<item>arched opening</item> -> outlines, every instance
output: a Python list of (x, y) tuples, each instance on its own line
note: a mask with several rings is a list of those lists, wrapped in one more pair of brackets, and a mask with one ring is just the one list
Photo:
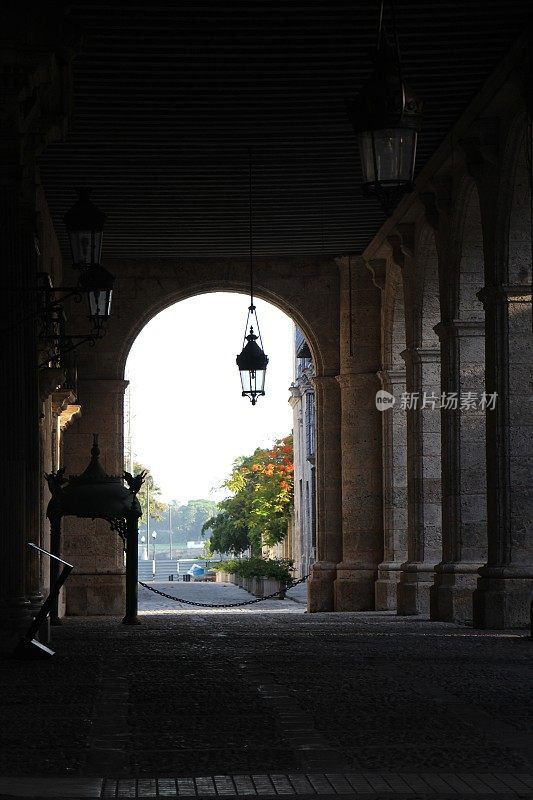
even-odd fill
[[(79, 366), (79, 401), (83, 410), (81, 418), (67, 431), (64, 442), (64, 460), (70, 472), (82, 471), (86, 465), (93, 432), (99, 432), (103, 464), (108, 474), (121, 475), (124, 463), (124, 375), (127, 358), (133, 343), (144, 326), (160, 312), (180, 301), (199, 295), (222, 291), (241, 293), (237, 342), (232, 347), (229, 370), (238, 382), (238, 372), (234, 359), (241, 348), (246, 316), (249, 266), (245, 260), (191, 260), (180, 262), (169, 277), (168, 266), (156, 262), (142, 265), (132, 262), (113, 262), (110, 266), (117, 279), (117, 304), (106, 336), (99, 346), (80, 355)], [(257, 259), (256, 296), (272, 304), (290, 316), (302, 331), (309, 346), (318, 379), (334, 382), (339, 370), (339, 297), (338, 266), (332, 259), (306, 260), (279, 259), (271, 263)], [(69, 520), (65, 530), (65, 553), (72, 554), (82, 566), (80, 573), (72, 576), (67, 594), (67, 613), (76, 615), (95, 614), (120, 614), (123, 605), (124, 581), (123, 555), (115, 543), (111, 544), (106, 530), (98, 522)], [(317, 556), (327, 531), (327, 515), (340, 514), (340, 497), (330, 492), (320, 476), (331, 473), (331, 467), (317, 466), (316, 507)], [(329, 453), (336, 452), (338, 431), (321, 426), (321, 415), (329, 401), (321, 395), (317, 399), (317, 465), (321, 457), (328, 466)], [(236, 403), (247, 404), (237, 391)]]
[[(295, 579), (308, 574), (316, 552), (315, 416), (312, 380), (315, 370), (311, 347), (288, 315), (269, 303), (256, 299), (257, 313), (268, 361), (266, 393), (253, 407), (241, 394), (241, 385), (235, 359), (242, 346), (247, 303), (243, 293), (211, 292), (192, 296), (169, 306), (152, 316), (134, 340), (125, 367), (125, 465), (129, 472), (150, 471), (140, 496), (143, 513), (139, 534), (139, 578), (154, 585), (183, 582), (196, 567), (205, 571), (201, 578), (210, 577), (211, 568), (224, 559), (260, 554), (270, 562), (292, 561)], [(274, 542), (269, 534), (270, 519), (263, 519), (265, 533), (259, 550), (250, 532), (250, 548), (242, 551), (220, 550), (220, 544), (209, 546), (210, 534), (216, 534), (216, 524), (202, 534), (202, 526), (229, 507), (216, 504), (241, 491), (234, 485), (232, 467), (238, 459), (276, 447), (276, 441), (292, 447), (293, 427), (298, 443), (280, 483), (287, 494), (296, 485), (299, 513), (288, 512), (284, 538), (278, 529)], [(307, 384), (301, 398), (301, 410), (294, 408), (295, 388), (305, 372)], [(140, 595), (141, 608), (155, 608), (143, 591)], [(305, 584), (298, 593), (299, 601), (306, 602)], [(210, 597), (213, 593), (211, 583), (204, 581)], [(260, 501), (257, 485), (254, 505)], [(302, 420), (304, 441), (298, 426)], [(182, 593), (192, 588), (179, 585)]]

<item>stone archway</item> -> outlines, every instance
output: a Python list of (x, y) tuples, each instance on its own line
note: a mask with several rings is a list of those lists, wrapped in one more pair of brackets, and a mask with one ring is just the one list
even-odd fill
[[(114, 310), (105, 339), (80, 354), (78, 364), (78, 398), (83, 413), (65, 434), (64, 459), (68, 474), (81, 468), (92, 433), (99, 432), (103, 464), (108, 474), (121, 474), (123, 467), (123, 399), (125, 387), (124, 372), (129, 351), (139, 332), (160, 311), (188, 297), (218, 291), (247, 293), (249, 263), (245, 260), (219, 259), (185, 261), (107, 262), (106, 266), (116, 276)], [(339, 281), (338, 266), (334, 259), (263, 259), (255, 261), (255, 295), (278, 307), (294, 320), (308, 341), (316, 368), (318, 385), (323, 378), (333, 385), (339, 372)], [(123, 604), (124, 574), (122, 551), (103, 532), (97, 520), (70, 520), (65, 530), (63, 551), (76, 565), (66, 598), (66, 614), (118, 614)], [(341, 495), (324, 478), (339, 475), (340, 430), (339, 391), (317, 392), (317, 549), (319, 558), (341, 535)], [(77, 324), (76, 313), (81, 316), (79, 308), (73, 306), (73, 325)], [(322, 610), (319, 599), (313, 604), (313, 610)]]

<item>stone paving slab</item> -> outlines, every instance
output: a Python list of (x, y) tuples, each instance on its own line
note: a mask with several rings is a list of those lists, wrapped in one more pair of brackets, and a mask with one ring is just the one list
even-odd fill
[[(44, 662), (0, 661), (0, 775), (27, 780), (36, 776), (37, 797), (72, 796), (61, 780), (98, 781), (104, 776), (116, 782), (116, 797), (135, 797), (155, 791), (159, 797), (379, 796), (450, 797), (528, 796), (524, 776), (533, 772), (530, 681), (531, 641), (523, 632), (475, 631), (466, 627), (380, 612), (308, 615), (304, 605), (288, 600), (231, 609), (193, 609), (143, 593), (140, 599), (146, 607), (139, 626), (123, 626), (117, 618), (69, 618), (53, 632), (54, 658)], [(187, 583), (164, 587), (187, 598), (218, 603), (250, 596), (236, 587)]]
[(312, 797), (331, 798), (358, 798), (405, 797), (438, 799), (443, 798), (522, 798), (533, 797), (533, 775), (525, 774), (464, 773), (422, 773), (418, 774), (349, 772), (338, 773), (222, 775), (190, 777), (99, 779), (37, 778), (0, 778), (0, 797), (55, 798), (167, 798), (189, 797), (193, 798), (224, 797), (254, 798), (269, 797), (297, 797), (301, 800)]

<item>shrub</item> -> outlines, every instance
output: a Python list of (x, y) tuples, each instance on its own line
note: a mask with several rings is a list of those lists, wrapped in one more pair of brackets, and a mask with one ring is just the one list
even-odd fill
[(218, 563), (214, 569), (236, 574), (244, 578), (267, 578), (277, 580), (286, 585), (292, 582), (293, 561), (288, 559), (264, 559), (257, 557), (240, 560), (230, 560)]

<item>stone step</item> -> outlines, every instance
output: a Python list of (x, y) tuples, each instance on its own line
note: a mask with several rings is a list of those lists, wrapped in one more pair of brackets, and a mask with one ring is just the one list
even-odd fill
[(448, 798), (522, 798), (533, 797), (533, 775), (517, 773), (379, 773), (375, 772), (291, 773), (284, 774), (219, 775), (194, 777), (122, 778), (118, 779), (106, 778), (0, 777), (0, 796), (37, 798), (69, 798), (73, 800), (84, 798), (197, 798), (224, 797), (228, 798), (297, 797), (301, 800), (314, 797), (329, 798), (369, 798), (408, 797), (437, 800)]

